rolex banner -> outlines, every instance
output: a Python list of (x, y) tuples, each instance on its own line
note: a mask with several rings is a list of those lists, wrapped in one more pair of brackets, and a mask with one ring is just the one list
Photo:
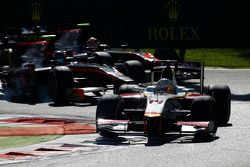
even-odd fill
[[(97, 36), (100, 40), (106, 42), (115, 47), (125, 44), (131, 47), (182, 47), (186, 48), (191, 47), (249, 47), (250, 27), (248, 21), (250, 14), (247, 2), (242, 0), (237, 1), (215, 0), (127, 0), (107, 0), (103, 1), (97, 0), (62, 0), (58, 1), (48, 0), (9, 0), (0, 2), (0, 19), (1, 17), (0, 27), (1, 35), (17, 27), (41, 26), (52, 27), (76, 27), (80, 25), (88, 25), (91, 29), (91, 35)], [(87, 26), (82, 26), (83, 30)]]

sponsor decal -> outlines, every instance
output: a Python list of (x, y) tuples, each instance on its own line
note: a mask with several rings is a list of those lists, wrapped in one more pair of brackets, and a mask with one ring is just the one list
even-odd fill
[(176, 22), (178, 19), (180, 8), (180, 3), (176, 0), (169, 0), (165, 6), (166, 10), (167, 8), (167, 13), (169, 18), (171, 22)]
[(114, 124), (128, 124), (129, 122), (129, 120), (116, 120), (102, 119), (98, 119), (97, 121), (99, 125), (103, 125)]
[(177, 125), (184, 125), (189, 126), (202, 127), (208, 127), (209, 123), (210, 122), (177, 122)]
[(145, 112), (144, 117), (161, 117), (161, 113), (157, 112)]
[(32, 1), (34, 2), (30, 2), (29, 7), (32, 20), (34, 23), (40, 23), (41, 19), (44, 6), (42, 5), (40, 1)]
[(179, 0), (167, 0), (165, 5), (166, 15), (166, 24), (160, 25), (153, 25), (148, 27), (148, 39), (151, 41), (189, 41), (200, 40), (200, 27), (193, 25), (184, 25), (180, 24), (181, 17), (180, 12), (182, 7)]

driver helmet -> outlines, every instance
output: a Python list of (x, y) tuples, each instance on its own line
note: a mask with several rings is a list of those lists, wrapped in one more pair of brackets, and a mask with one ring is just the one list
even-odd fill
[(164, 78), (161, 79), (157, 82), (156, 87), (157, 90), (165, 92), (169, 94), (175, 94), (176, 92), (176, 87), (173, 83), (173, 82), (168, 79)]
[(86, 46), (89, 48), (95, 49), (98, 48), (99, 44), (99, 43), (98, 39), (94, 37), (90, 37), (86, 42)]

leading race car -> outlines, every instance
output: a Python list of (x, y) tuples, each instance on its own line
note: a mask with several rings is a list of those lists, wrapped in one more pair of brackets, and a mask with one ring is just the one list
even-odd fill
[(154, 85), (143, 87), (136, 85), (122, 85), (119, 89), (118, 94), (114, 95), (104, 95), (99, 102), (96, 111), (96, 129), (99, 134), (106, 137), (114, 137), (128, 133), (139, 132), (148, 136), (160, 136), (172, 132), (176, 132), (180, 133), (185, 132), (194, 132), (192, 133), (204, 132), (205, 136), (214, 136), (217, 130), (218, 126), (225, 125), (227, 124), (230, 118), (231, 102), (231, 95), (230, 88), (226, 85), (209, 85), (205, 94), (199, 92), (195, 92), (194, 90), (176, 85), (175, 81), (167, 78), (162, 78)]
[[(201, 77), (201, 73), (200, 73), (202, 66), (200, 62), (186, 62), (180, 61), (176, 58), (178, 58), (177, 53), (175, 59), (171, 57), (169, 57), (169, 55), (164, 55), (160, 57), (161, 59), (156, 58), (155, 55), (152, 54), (148, 52), (133, 52), (129, 51), (113, 50), (107, 50), (109, 49), (102, 51), (96, 51), (91, 53), (90, 56), (91, 57), (93, 62), (101, 64), (105, 63), (115, 67), (120, 71), (125, 74), (130, 75), (135, 71), (131, 72), (127, 71), (123, 69), (123, 66), (124, 62), (131, 60), (136, 60), (140, 62), (143, 66), (145, 70), (149, 70), (149, 71), (157, 69), (162, 70), (161, 68), (166, 65), (166, 62), (174, 68), (177, 82), (181, 83), (183, 81), (193, 79), (198, 79)], [(155, 80), (159, 80), (160, 76), (155, 73)], [(164, 57), (165, 56), (165, 59), (163, 59)]]

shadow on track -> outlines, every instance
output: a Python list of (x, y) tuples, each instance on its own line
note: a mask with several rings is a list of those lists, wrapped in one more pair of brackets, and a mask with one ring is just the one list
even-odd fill
[(56, 104), (53, 102), (49, 103), (49, 106), (54, 107), (61, 107), (72, 106), (81, 107), (96, 106), (98, 102), (98, 100), (96, 99), (87, 99), (89, 100), (85, 100), (84, 102), (66, 102), (62, 104)]
[(196, 135), (190, 134), (165, 134), (165, 135), (157, 137), (136, 136), (132, 136), (126, 137), (121, 136), (112, 138), (104, 137), (99, 137), (95, 139), (94, 144), (101, 145), (110, 145), (114, 146), (131, 145), (144, 145), (149, 147), (156, 146), (161, 146), (167, 144), (180, 144), (199, 143), (207, 143), (212, 142), (220, 138), (217, 136), (204, 136), (204, 134), (194, 134)]
[(10, 95), (6, 92), (2, 91), (4, 90), (0, 88), (0, 100), (2, 100), (7, 101), (11, 103), (26, 104), (34, 105), (44, 103), (48, 103), (49, 106), (54, 107), (60, 107), (71, 106), (82, 107), (93, 106), (97, 105), (98, 101), (98, 99), (93, 98), (85, 100), (84, 102), (66, 102), (62, 104), (55, 104), (49, 96), (49, 95), (43, 93), (42, 95), (41, 93), (35, 98), (31, 98), (27, 96), (16, 96)]
[(250, 101), (250, 93), (248, 94), (241, 94), (243, 95), (233, 94), (232, 92), (231, 96), (232, 100), (237, 101)]
[[(125, 133), (115, 137), (103, 137), (101, 136), (97, 138), (93, 141), (92, 140), (93, 144), (102, 145), (110, 145), (114, 146), (129, 145), (135, 145), (156, 146), (161, 146), (167, 144), (182, 144), (201, 143), (209, 143), (214, 141), (220, 138), (219, 136), (213, 135), (207, 135), (206, 136), (204, 132), (188, 133), (184, 133), (175, 132), (167, 133), (163, 135), (159, 136), (149, 136), (145, 135), (142, 131), (137, 133)], [(231, 123), (227, 123), (229, 124), (222, 126), (218, 126), (221, 128), (225, 128), (233, 126)]]

